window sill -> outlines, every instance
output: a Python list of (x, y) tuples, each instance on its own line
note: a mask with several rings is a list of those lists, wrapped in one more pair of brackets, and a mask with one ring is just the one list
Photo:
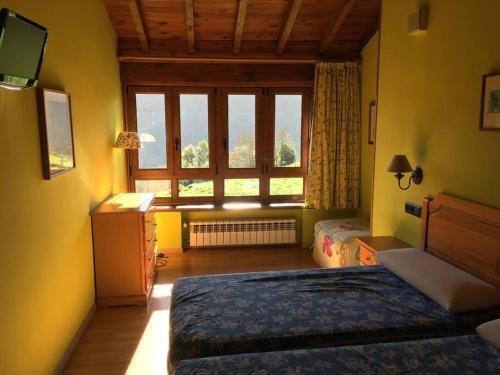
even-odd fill
[(235, 203), (215, 204), (211, 203), (197, 204), (179, 204), (165, 205), (159, 204), (155, 206), (157, 212), (168, 212), (191, 211), (226, 211), (267, 210), (278, 210), (301, 209), (305, 209), (305, 204), (303, 203), (292, 202), (288, 203)]

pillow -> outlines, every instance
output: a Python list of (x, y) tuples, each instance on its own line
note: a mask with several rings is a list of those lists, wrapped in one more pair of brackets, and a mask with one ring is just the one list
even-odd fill
[(483, 324), (477, 327), (476, 331), (479, 336), (493, 345), (500, 349), (500, 318)]
[(447, 310), (454, 313), (461, 313), (489, 308), (500, 305), (500, 289), (495, 287), (456, 267), (438, 258), (423, 251), (413, 248), (384, 251), (377, 253), (376, 257), (378, 261), (392, 272), (435, 301)]

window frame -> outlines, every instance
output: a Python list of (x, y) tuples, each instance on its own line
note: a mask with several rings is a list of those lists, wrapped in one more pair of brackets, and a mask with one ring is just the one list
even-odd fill
[(165, 132), (167, 141), (166, 152), (167, 168), (157, 169), (139, 169), (139, 150), (128, 150), (130, 151), (127, 163), (129, 167), (128, 169), (129, 175), (129, 188), (133, 186), (135, 192), (135, 180), (170, 179), (169, 176), (174, 174), (175, 167), (173, 149), (171, 142), (174, 136), (172, 122), (172, 108), (171, 101), (172, 93), (169, 88), (144, 86), (134, 86), (127, 89), (127, 103), (126, 107), (127, 119), (127, 130), (137, 132), (137, 121), (136, 94), (163, 94), (165, 99)]
[[(268, 88), (256, 87), (220, 87), (208, 86), (192, 87), (186, 86), (176, 87), (127, 85), (125, 91), (126, 130), (137, 131), (136, 101), (134, 95), (144, 93), (160, 93), (165, 95), (165, 120), (167, 143), (167, 169), (138, 169), (138, 150), (131, 150), (127, 157), (129, 191), (135, 192), (135, 180), (171, 180), (171, 198), (156, 198), (155, 203), (160, 205), (201, 203), (248, 202), (272, 203), (277, 202), (304, 202), (308, 167), (312, 91), (310, 87), (272, 87)], [(181, 168), (181, 147), (180, 94), (208, 94), (209, 168)], [(228, 95), (255, 95), (256, 168), (229, 168), (229, 147), (224, 147), (228, 139)], [(301, 167), (274, 167), (274, 152), (275, 96), (281, 94), (302, 94)], [(179, 179), (205, 179), (213, 181), (214, 195), (209, 197), (179, 197)], [(259, 196), (224, 196), (224, 179), (245, 179), (248, 178), (259, 178)], [(303, 179), (303, 195), (270, 195), (270, 178), (299, 177)], [(178, 139), (179, 147), (175, 150), (175, 139)]]
[[(270, 123), (268, 126), (270, 135), (267, 138), (267, 143), (266, 148), (268, 152), (266, 158), (269, 164), (265, 168), (268, 175), (267, 184), (267, 191), (268, 201), (287, 201), (294, 202), (296, 201), (305, 202), (306, 185), (309, 157), (309, 147), (310, 139), (312, 98), (310, 89), (302, 88), (270, 88), (267, 93), (271, 98), (269, 101), (269, 109), (267, 119)], [(302, 124), (301, 143), (301, 167), (278, 167), (274, 166), (275, 139), (275, 117), (276, 95), (292, 95), (297, 94), (302, 95), (302, 115), (301, 120)], [(273, 178), (303, 178), (303, 184), (302, 195), (270, 195), (270, 179)]]
[[(263, 175), (263, 168), (265, 149), (259, 142), (263, 135), (262, 130), (262, 123), (266, 116), (264, 102), (263, 98), (264, 94), (264, 90), (260, 88), (229, 88), (225, 87), (218, 90), (218, 110), (219, 122), (218, 142), (220, 142), (218, 149), (219, 173), (217, 174), (218, 182), (221, 192), (221, 201), (247, 201), (251, 202), (262, 201), (263, 193)], [(229, 108), (228, 103), (229, 95), (255, 95), (255, 156), (256, 164), (255, 168), (229, 168)], [(225, 196), (225, 190), (224, 181), (227, 179), (251, 179), (255, 178), (259, 179), (259, 194), (256, 196)]]

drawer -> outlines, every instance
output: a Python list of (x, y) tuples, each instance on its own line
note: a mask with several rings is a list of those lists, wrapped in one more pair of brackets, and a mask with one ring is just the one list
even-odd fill
[(151, 260), (144, 262), (146, 263), (145, 282), (145, 286), (146, 292), (150, 292), (149, 291), (153, 283), (155, 275), (155, 257), (153, 256)]
[(150, 247), (152, 243), (156, 242), (156, 227), (153, 225), (151, 225), (146, 232), (144, 239), (144, 251), (146, 252), (149, 247)]
[(377, 265), (377, 264), (374, 253), (370, 250), (364, 247), (360, 247), (360, 263), (363, 265)]
[(144, 215), (144, 227), (146, 231), (148, 229), (150, 225), (154, 225), (156, 224), (155, 215), (155, 208), (150, 208)]
[(146, 262), (150, 260), (155, 254), (156, 243), (154, 240), (147, 244), (148, 245), (145, 249), (144, 256), (144, 258)]

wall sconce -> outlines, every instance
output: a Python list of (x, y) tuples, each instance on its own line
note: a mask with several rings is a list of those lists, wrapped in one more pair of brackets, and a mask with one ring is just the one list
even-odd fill
[[(405, 190), (409, 189), (412, 181), (417, 185), (421, 184), (423, 177), (423, 173), (422, 169), (418, 167), (413, 169), (405, 155), (395, 155), (392, 159), (387, 170), (389, 172), (393, 172), (398, 180), (398, 185), (401, 190)], [(409, 181), (408, 186), (404, 188), (401, 185), (401, 180), (404, 176), (404, 173), (409, 173), (407, 172), (412, 172)]]

